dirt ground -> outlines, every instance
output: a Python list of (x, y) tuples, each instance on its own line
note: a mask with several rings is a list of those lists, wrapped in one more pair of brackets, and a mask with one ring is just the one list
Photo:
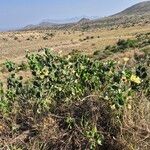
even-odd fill
[(95, 29), (88, 31), (75, 31), (67, 30), (69, 31), (59, 30), (60, 31), (52, 30), (28, 31), (8, 32), (1, 32), (0, 35), (0, 64), (4, 63), (7, 60), (11, 60), (15, 62), (17, 62), (24, 61), (25, 51), (28, 50), (32, 52), (41, 52), (43, 47), (44, 48), (53, 48), (54, 51), (65, 54), (73, 50), (73, 49), (82, 51), (86, 53), (92, 53), (96, 50), (99, 50), (104, 48), (105, 46), (114, 44), (118, 39), (123, 39), (132, 38), (137, 34), (141, 33), (150, 32), (150, 25), (142, 26), (142, 27), (138, 26), (138, 27), (123, 28), (111, 30), (101, 29)]

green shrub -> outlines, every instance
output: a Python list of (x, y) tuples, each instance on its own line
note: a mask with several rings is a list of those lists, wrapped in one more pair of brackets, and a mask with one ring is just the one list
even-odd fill
[(15, 63), (14, 63), (10, 61), (6, 61), (5, 65), (9, 72), (11, 72), (15, 70), (16, 68), (15, 67)]

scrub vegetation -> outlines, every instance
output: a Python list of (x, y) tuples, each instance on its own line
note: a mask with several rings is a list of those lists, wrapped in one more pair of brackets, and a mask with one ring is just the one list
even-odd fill
[[(46, 48), (42, 50), (44, 53), (36, 54), (26, 52), (26, 63), (19, 64), (9, 61), (5, 62), (1, 67), (1, 71), (4, 70), (8, 75), (6, 83), (0, 82), (0, 149), (20, 150), (21, 149), (35, 149), (39, 150), (58, 149), (68, 150), (73, 149), (89, 149), (94, 150), (98, 149), (107, 150), (137, 149), (148, 150), (150, 147), (150, 134), (149, 127), (150, 118), (149, 114), (150, 102), (150, 78), (149, 74), (150, 70), (150, 33), (137, 35), (134, 39), (120, 40), (113, 46), (108, 46), (102, 51), (97, 51), (92, 55), (86, 55), (77, 51), (73, 51), (66, 55), (59, 55)], [(25, 78), (20, 72), (30, 72), (29, 78)], [(117, 59), (112, 59), (115, 55), (122, 56)], [(106, 56), (104, 58), (100, 57), (100, 53)], [(129, 55), (134, 51), (132, 57)]]

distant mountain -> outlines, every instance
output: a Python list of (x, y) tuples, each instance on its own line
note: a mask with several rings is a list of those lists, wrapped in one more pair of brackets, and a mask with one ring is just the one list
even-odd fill
[(57, 25), (57, 24), (49, 22), (42, 22), (37, 25), (29, 25), (23, 28), (23, 30), (27, 30), (39, 28), (47, 28), (52, 27), (56, 25)]
[(52, 26), (57, 25), (56, 23), (46, 22), (41, 22), (41, 23), (37, 25), (39, 26), (48, 27)]
[(85, 23), (87, 23), (92, 20), (89, 19), (87, 18), (83, 18), (77, 22), (80, 24)]
[(22, 29), (27, 30), (39, 28), (42, 29), (40, 28), (45, 28), (59, 26), (59, 27), (61, 26), (68, 25), (76, 23), (81, 23), (86, 22), (90, 20), (98, 19), (100, 17), (94, 16), (89, 17), (87, 16), (79, 16), (81, 17), (77, 17), (66, 19), (55, 20), (53, 19), (45, 19), (40, 23), (36, 25), (28, 25)]
[(86, 16), (71, 18), (72, 19), (56, 20), (45, 20), (41, 23), (37, 25), (32, 25), (26, 26), (23, 30), (45, 29), (66, 29), (70, 28), (75, 29), (79, 29), (98, 28), (109, 28), (122, 26), (123, 27), (133, 26), (139, 24), (146, 24), (144, 23), (150, 24), (150, 1), (145, 1), (134, 5), (114, 15), (102, 18), (92, 17), (86, 17)]
[(92, 20), (100, 18), (97, 16), (89, 16), (91, 17), (87, 16), (84, 15), (84, 16), (75, 17), (71, 18), (67, 19), (69, 18), (65, 19), (62, 19), (58, 20), (54, 19), (45, 19), (41, 22), (48, 22), (58, 24), (62, 24), (71, 23), (75, 23), (79, 21), (84, 18), (86, 18)]

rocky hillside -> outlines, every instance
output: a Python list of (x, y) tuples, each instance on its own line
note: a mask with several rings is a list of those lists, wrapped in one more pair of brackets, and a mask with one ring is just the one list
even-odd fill
[(79, 21), (75, 23), (53, 24), (55, 23), (45, 22), (37, 25), (29, 26), (26, 27), (22, 30), (47, 29), (64, 29), (69, 28), (79, 30), (77, 29), (81, 29), (85, 30), (91, 28), (108, 28), (117, 27), (115, 28), (122, 26), (120, 27), (125, 27), (132, 26), (140, 24), (149, 24), (150, 22), (150, 1), (146, 1), (134, 5), (126, 9), (119, 13), (103, 18), (91, 20), (86, 18), (84, 18)]
[(133, 7), (130, 7), (121, 12), (115, 15), (139, 15), (150, 14), (150, 1), (145, 1), (143, 2), (142, 2), (132, 6)]
[(114, 14), (114, 15), (99, 19), (90, 21), (91, 22), (76, 25), (76, 27), (83, 29), (92, 28), (110, 28), (127, 27), (131, 26), (140, 25), (149, 24), (150, 22), (150, 1), (145, 1), (132, 6), (124, 10), (123, 11), (116, 14)]

